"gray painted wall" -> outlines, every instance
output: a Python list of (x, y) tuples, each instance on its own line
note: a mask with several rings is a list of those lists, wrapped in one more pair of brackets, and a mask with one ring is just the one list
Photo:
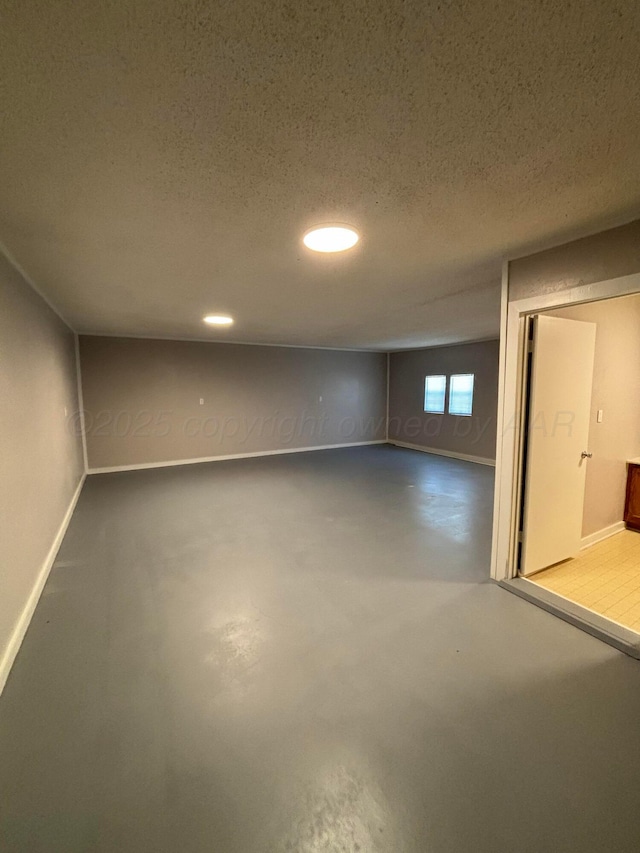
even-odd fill
[[(594, 453), (587, 466), (583, 526), (583, 536), (587, 536), (623, 520), (627, 470), (626, 459), (640, 456), (640, 295), (636, 295), (548, 311), (553, 316), (595, 323), (597, 327), (590, 428), (589, 433), (589, 450)], [(603, 409), (603, 422), (597, 423), (597, 409)]]
[[(421, 446), (494, 460), (496, 447), (496, 423), (499, 347), (498, 341), (486, 341), (459, 345), (397, 352), (390, 355), (389, 422), (389, 438)], [(472, 418), (424, 413), (424, 376), (431, 374), (444, 374), (448, 376), (457, 373), (475, 373), (474, 405)]]
[(161, 340), (80, 336), (82, 382), (86, 420), (89, 468), (132, 465), (385, 439), (386, 408), (386, 356), (381, 353), (354, 352)]
[(0, 257), (0, 398), (2, 405), (0, 424), (0, 444), (2, 455), (0, 470), (0, 540), (2, 544), (0, 571), (0, 660), (5, 660), (8, 645), (42, 568), (83, 473), (82, 444), (75, 427), (74, 414), (78, 410), (74, 335), (1, 254)]
[(509, 300), (512, 301), (580, 286), (640, 272), (640, 219), (625, 225), (514, 260), (509, 262)]

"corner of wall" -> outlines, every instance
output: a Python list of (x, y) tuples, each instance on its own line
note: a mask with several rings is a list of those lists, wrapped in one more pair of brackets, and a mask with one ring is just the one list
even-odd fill
[(76, 364), (77, 391), (79, 415), (79, 423), (81, 432), (81, 436), (83, 455), (84, 475), (86, 475), (89, 469), (88, 462), (84, 410), (82, 380), (79, 344), (79, 334), (74, 331), (75, 358)]
[(386, 352), (386, 412), (385, 435), (385, 440), (388, 444), (389, 438), (389, 430), (390, 386), (390, 352)]

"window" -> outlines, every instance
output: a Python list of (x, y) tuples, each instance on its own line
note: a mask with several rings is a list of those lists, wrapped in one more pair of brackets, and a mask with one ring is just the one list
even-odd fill
[(454, 415), (467, 416), (472, 416), (474, 382), (474, 374), (461, 374), (450, 376), (449, 405), (449, 413)]
[(424, 406), (424, 412), (443, 414), (445, 410), (446, 375), (432, 375), (425, 377)]

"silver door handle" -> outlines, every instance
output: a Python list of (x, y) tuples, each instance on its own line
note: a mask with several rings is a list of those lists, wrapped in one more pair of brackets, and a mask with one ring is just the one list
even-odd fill
[(584, 459), (589, 458), (589, 460), (593, 456), (592, 452), (582, 451), (581, 454), (581, 458)]

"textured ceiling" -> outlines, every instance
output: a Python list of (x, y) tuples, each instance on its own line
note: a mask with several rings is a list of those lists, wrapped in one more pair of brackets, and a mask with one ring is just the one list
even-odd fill
[[(640, 4), (635, 0), (492, 0), (384, 0), (300, 2), (296, 0), (173, 0), (0, 0), (0, 241), (28, 275), (79, 331), (318, 345), (390, 348), (486, 337), (498, 332), (500, 257), (629, 220), (640, 209)], [(301, 246), (301, 235), (309, 226), (327, 221), (348, 222), (362, 231), (362, 243), (343, 256), (318, 256)], [(229, 332), (205, 328), (200, 319), (204, 312), (231, 312), (238, 321)]]

